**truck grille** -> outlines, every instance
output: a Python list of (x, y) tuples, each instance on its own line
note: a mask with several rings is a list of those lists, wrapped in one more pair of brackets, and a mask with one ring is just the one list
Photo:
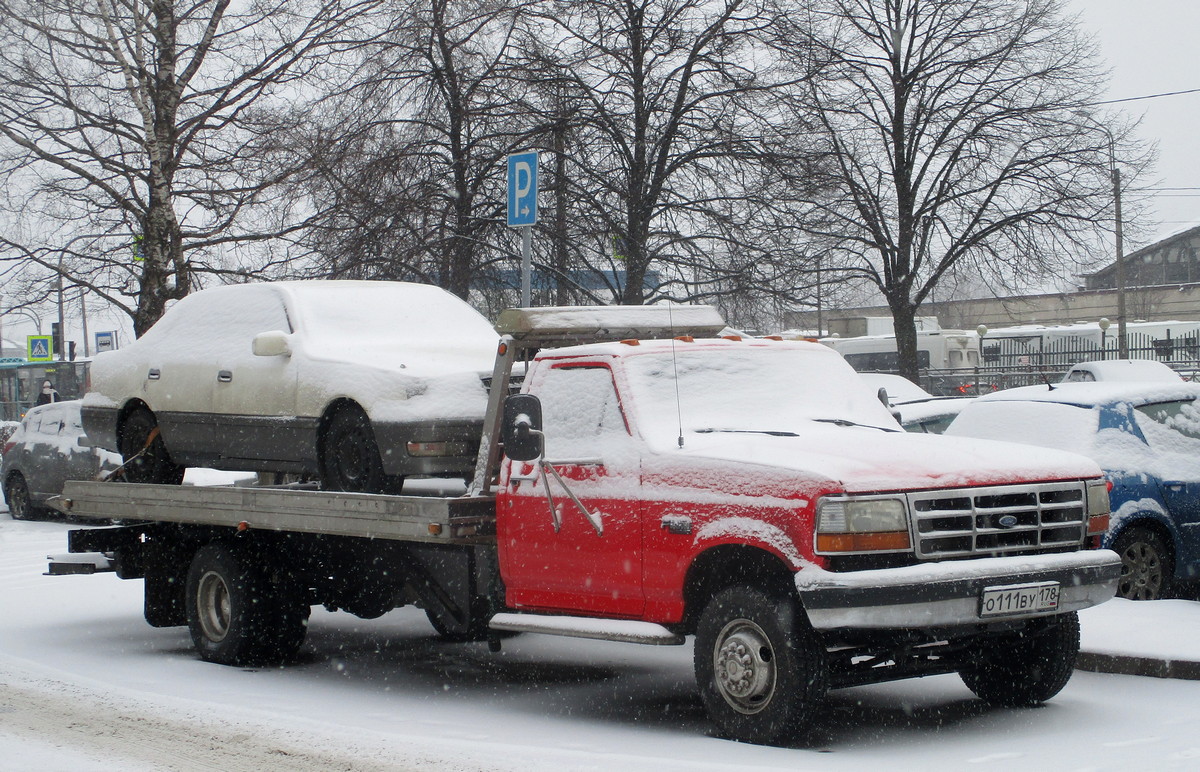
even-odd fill
[(1078, 548), (1085, 540), (1087, 523), (1085, 487), (1082, 483), (1069, 482), (931, 491), (907, 494), (916, 529), (917, 558), (925, 559), (998, 555), (1051, 551), (1061, 548)]

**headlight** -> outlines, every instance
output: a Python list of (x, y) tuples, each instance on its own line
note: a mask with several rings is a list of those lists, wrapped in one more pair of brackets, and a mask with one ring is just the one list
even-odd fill
[(911, 546), (909, 535), (907, 507), (904, 500), (896, 498), (875, 498), (855, 499), (825, 498), (818, 503), (817, 520), (816, 549), (818, 553), (836, 553), (910, 550)]
[(1110, 523), (1110, 513), (1111, 509), (1109, 495), (1111, 484), (1106, 480), (1099, 480), (1087, 483), (1087, 505), (1088, 525), (1087, 532), (1090, 537), (1103, 534), (1108, 530)]

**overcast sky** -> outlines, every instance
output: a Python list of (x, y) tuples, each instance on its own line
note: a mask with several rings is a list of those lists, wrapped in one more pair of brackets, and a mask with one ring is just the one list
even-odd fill
[[(1119, 99), (1200, 88), (1200, 73), (1197, 38), (1200, 33), (1200, 0), (1069, 0), (1080, 14), (1084, 29), (1096, 35), (1112, 74), (1107, 99)], [(1141, 137), (1159, 144), (1159, 157), (1155, 174), (1147, 186), (1198, 189), (1154, 191), (1150, 234), (1160, 237), (1176, 233), (1200, 222), (1200, 142), (1197, 137), (1200, 120), (1200, 92), (1182, 95), (1135, 101), (1119, 105), (1132, 116), (1142, 116)]]

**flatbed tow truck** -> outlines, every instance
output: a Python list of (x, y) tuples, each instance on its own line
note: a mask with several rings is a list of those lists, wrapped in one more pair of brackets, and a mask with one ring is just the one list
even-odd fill
[(1114, 552), (1096, 549), (1109, 520), (1107, 488), (1098, 468), (1080, 457), (1032, 450), (1026, 453), (903, 432), (837, 353), (812, 343), (716, 336), (725, 324), (714, 309), (698, 306), (508, 309), (498, 319), (499, 344), (491, 384), (509, 384), (516, 362), (530, 360), (521, 395), (491, 388), (473, 479), (462, 496), (361, 494), (289, 488), (203, 487), (97, 482), (69, 482), (57, 507), (77, 518), (117, 521), (113, 527), (71, 530), (68, 555), (51, 560), (50, 574), (114, 572), (122, 579), (144, 579), (144, 616), (152, 626), (188, 626), (197, 651), (206, 661), (239, 666), (287, 663), (300, 648), (313, 604), (373, 619), (408, 603), (420, 606), (443, 638), (501, 646), (501, 633), (528, 632), (671, 645), (695, 636), (694, 663), (700, 695), (713, 722), (731, 739), (764, 743), (789, 742), (817, 715), (829, 688), (956, 671), (979, 697), (1001, 705), (1032, 705), (1050, 698), (1068, 682), (1079, 645), (1077, 611), (1113, 597), (1120, 564)]

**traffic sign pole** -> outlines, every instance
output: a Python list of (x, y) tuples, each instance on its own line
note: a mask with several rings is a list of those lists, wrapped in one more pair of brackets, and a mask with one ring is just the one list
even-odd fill
[(525, 226), (521, 227), (522, 235), (521, 262), (521, 307), (528, 308), (531, 304), (531, 258), (532, 226)]

